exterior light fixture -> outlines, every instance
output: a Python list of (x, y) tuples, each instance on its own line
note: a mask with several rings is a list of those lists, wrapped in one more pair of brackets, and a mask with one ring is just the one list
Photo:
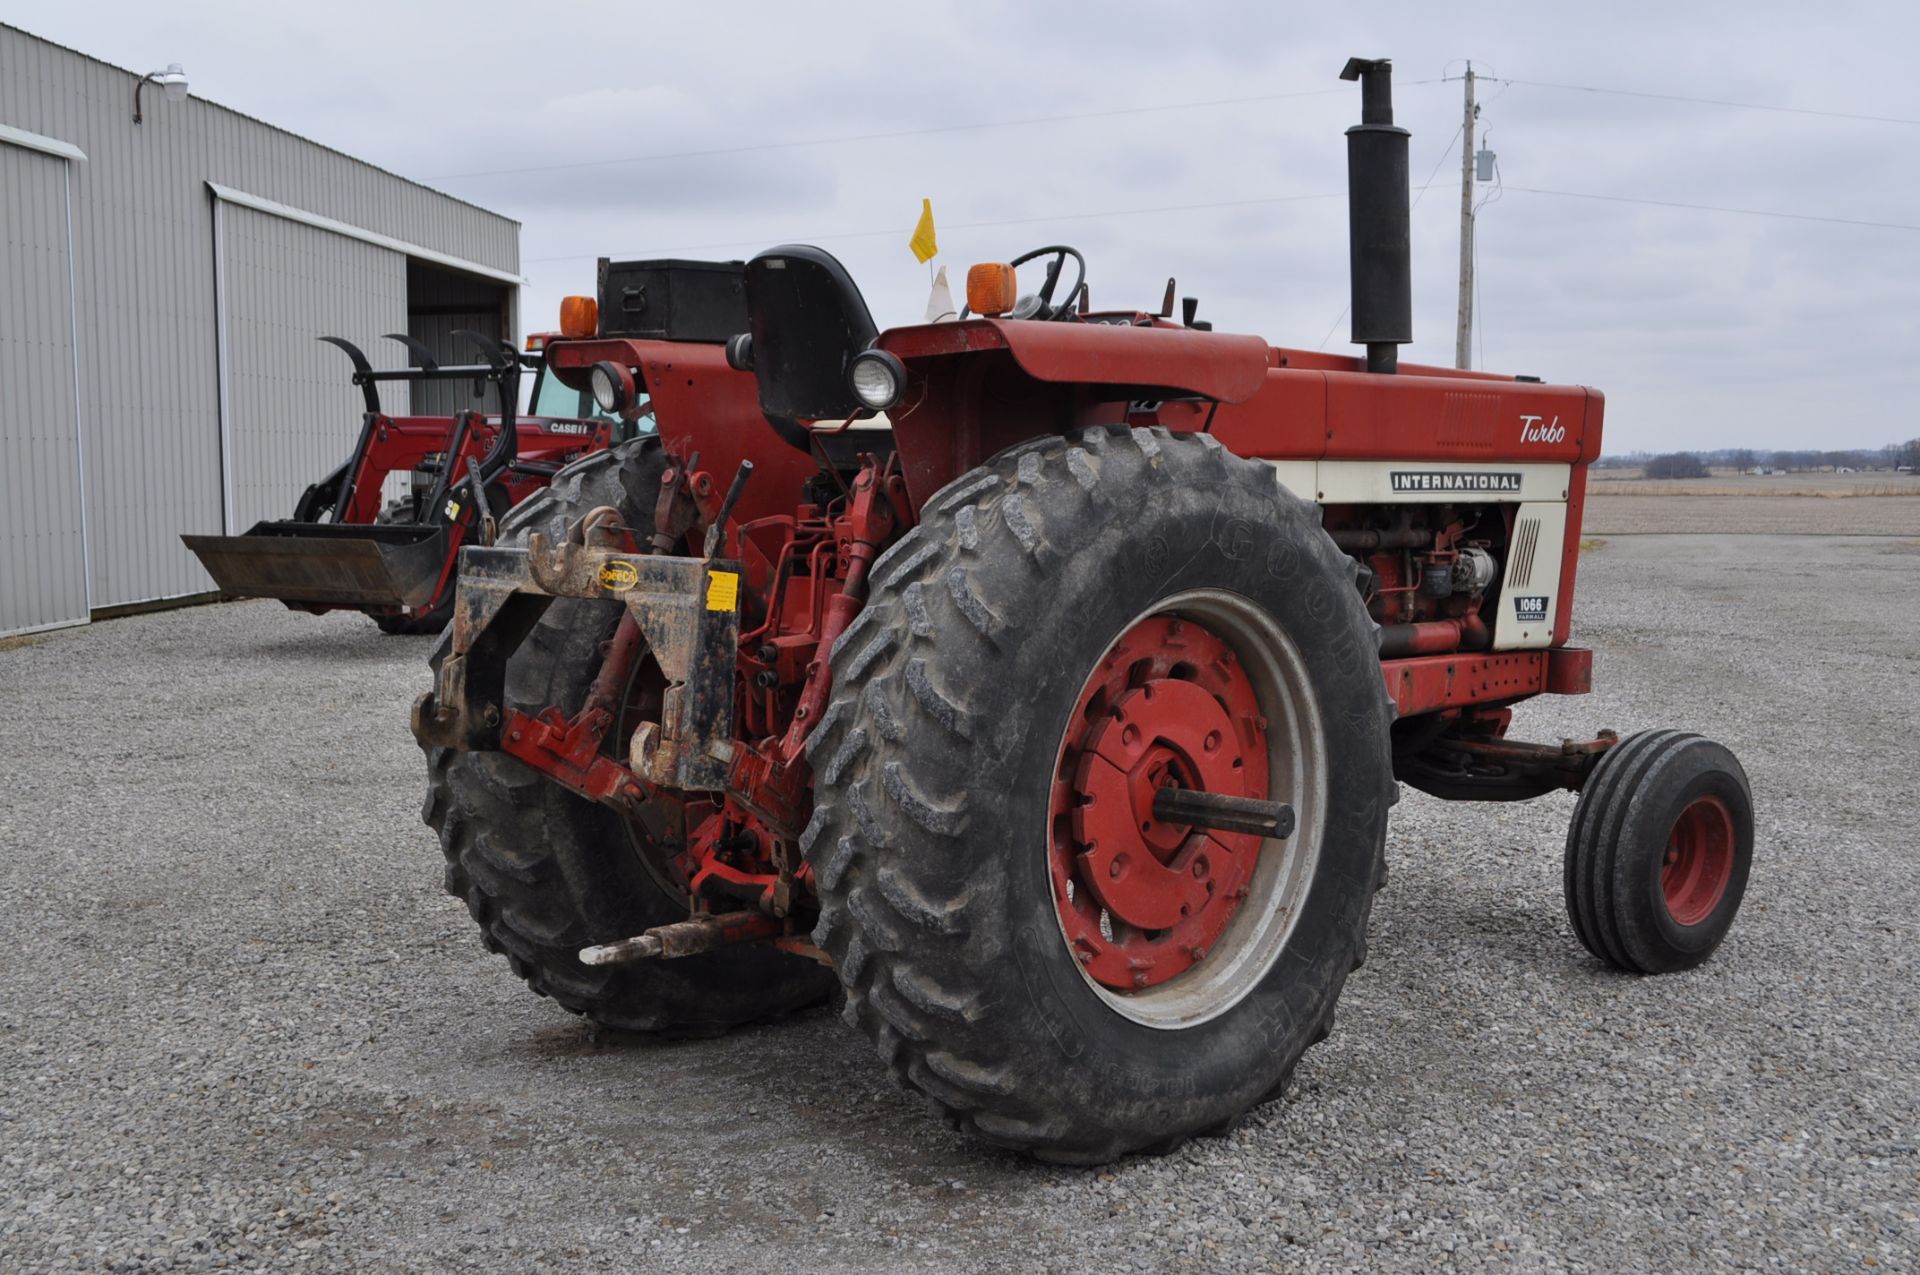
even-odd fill
[(848, 379), (850, 389), (865, 407), (874, 411), (886, 411), (900, 401), (905, 388), (906, 371), (900, 359), (886, 350), (868, 349), (854, 356), (849, 366)]
[(162, 88), (167, 100), (177, 102), (185, 99), (188, 94), (188, 78), (178, 62), (169, 64), (165, 69), (148, 73), (135, 86), (133, 123), (139, 124), (143, 122), (140, 98), (142, 89), (147, 82), (153, 82)]
[(626, 368), (609, 360), (594, 364), (589, 375), (589, 383), (594, 400), (603, 413), (613, 416), (620, 416), (635, 402), (636, 388), (632, 373)]

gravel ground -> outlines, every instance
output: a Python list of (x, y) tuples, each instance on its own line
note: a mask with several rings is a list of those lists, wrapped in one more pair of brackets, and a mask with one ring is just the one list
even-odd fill
[(1743, 917), (1717, 958), (1692, 973), (1644, 981), (1606, 973), (1578, 949), (1561, 912), (1559, 855), (1570, 797), (1513, 807), (1448, 806), (1409, 794), (1395, 815), (1392, 885), (1379, 897), (1370, 965), (1350, 982), (1335, 1035), (1308, 1055), (1289, 1100), (1259, 1109), (1234, 1135), (1096, 1171), (1046, 1169), (970, 1144), (926, 1118), (857, 1039), (825, 1011), (714, 1041), (661, 1045), (607, 1038), (520, 987), (438, 885), (438, 854), (418, 819), (419, 759), (404, 726), (428, 642), (382, 638), (359, 616), (312, 618), (254, 602), (113, 621), (0, 650), (1, 767), (9, 780), (0, 833), (0, 1271), (246, 1268), (321, 1271), (1451, 1269), (1914, 1269), (1920, 1237), (1920, 1048), (1913, 969), (1920, 894), (1911, 860), (1911, 724), (1920, 714), (1913, 617), (1920, 612), (1920, 540), (1778, 539), (1727, 538), (1638, 536), (1606, 542), (1583, 564), (1580, 636), (1599, 650), (1595, 696), (1527, 706), (1515, 726), (1527, 737), (1682, 723), (1723, 739), (1744, 757), (1758, 796), (1760, 853)]

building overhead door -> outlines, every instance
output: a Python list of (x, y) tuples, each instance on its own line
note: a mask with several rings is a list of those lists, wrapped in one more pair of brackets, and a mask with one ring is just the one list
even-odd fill
[[(360, 347), (377, 367), (401, 366), (405, 354), (381, 334), (407, 331), (406, 256), (401, 252), (300, 221), (223, 201), (216, 205), (219, 276), (224, 438), (224, 478), (229, 532), (243, 532), (259, 520), (288, 519), (301, 492), (347, 460), (358, 438), (365, 404), (345, 354), (318, 338), (338, 335)], [(405, 386), (381, 388), (384, 410), (405, 411)]]
[(78, 411), (68, 158), (0, 141), (0, 458), (0, 634), (85, 622), (89, 616), (80, 426)]

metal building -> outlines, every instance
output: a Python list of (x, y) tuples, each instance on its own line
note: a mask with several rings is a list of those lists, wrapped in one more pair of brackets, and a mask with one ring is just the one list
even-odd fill
[[(297, 495), (351, 450), (362, 410), (345, 357), (316, 338), (330, 334), (404, 358), (381, 334), (406, 331), (454, 359), (451, 331), (462, 326), (517, 340), (519, 224), (197, 97), (169, 101), (160, 85), (145, 83), (135, 123), (135, 94), (144, 77), (0, 24), (0, 458), (0, 635), (83, 622), (103, 611), (207, 593), (213, 584), (178, 539), (180, 532), (240, 533), (260, 518), (289, 516)], [(386, 387), (388, 410), (448, 411), (450, 402), (405, 402), (406, 387)]]

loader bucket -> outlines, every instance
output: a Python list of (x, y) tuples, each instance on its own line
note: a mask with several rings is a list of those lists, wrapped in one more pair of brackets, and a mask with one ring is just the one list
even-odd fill
[(446, 525), (392, 524), (332, 524), (262, 521), (240, 536), (182, 535), (182, 540), (198, 557), (223, 593), (244, 597), (275, 598), (293, 605), (314, 604), (349, 607), (420, 607), (431, 600), (448, 558)]

